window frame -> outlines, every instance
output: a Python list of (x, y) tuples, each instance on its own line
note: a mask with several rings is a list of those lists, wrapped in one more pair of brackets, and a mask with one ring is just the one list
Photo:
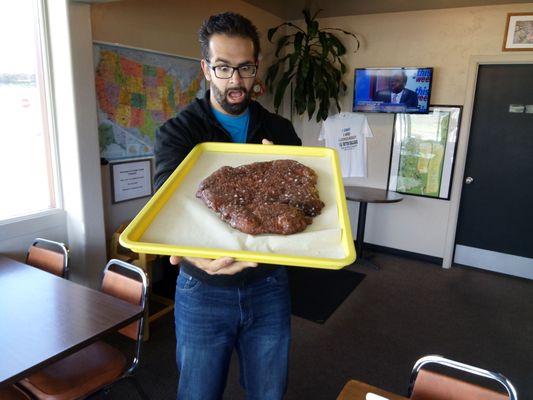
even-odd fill
[(0, 220), (0, 225), (4, 225), (34, 218), (42, 218), (43, 216), (56, 214), (64, 211), (59, 157), (58, 136), (55, 114), (56, 110), (54, 92), (53, 68), (51, 56), (50, 35), (47, 4), (46, 0), (33, 0), (35, 3), (32, 17), (35, 28), (34, 37), (37, 63), (36, 68), (36, 83), (41, 111), (41, 121), (43, 136), (47, 175), (50, 204), (50, 208), (33, 211), (27, 210), (17, 214)]

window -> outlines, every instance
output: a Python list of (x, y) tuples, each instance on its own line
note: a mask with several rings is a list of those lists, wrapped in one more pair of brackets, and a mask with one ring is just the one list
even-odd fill
[(58, 191), (55, 145), (51, 121), (46, 38), (42, 0), (18, 0), (3, 4), (0, 16), (0, 133), (2, 149), (0, 153), (0, 221), (60, 207)]

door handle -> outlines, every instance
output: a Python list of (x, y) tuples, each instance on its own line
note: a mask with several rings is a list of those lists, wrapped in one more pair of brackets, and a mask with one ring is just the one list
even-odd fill
[(471, 177), (466, 177), (465, 182), (465, 184), (470, 184), (475, 180)]

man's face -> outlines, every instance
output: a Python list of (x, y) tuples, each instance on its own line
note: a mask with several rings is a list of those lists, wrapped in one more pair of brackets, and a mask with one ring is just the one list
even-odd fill
[(390, 80), (390, 87), (392, 92), (395, 93), (400, 93), (404, 88), (405, 87), (404, 78), (402, 74), (393, 74)]
[(221, 34), (216, 34), (210, 37), (209, 46), (210, 59), (201, 61), (203, 71), (206, 78), (210, 83), (212, 105), (221, 111), (234, 115), (242, 114), (247, 108), (251, 101), (252, 88), (255, 78), (241, 78), (237, 70), (234, 71), (232, 76), (228, 79), (217, 78), (214, 71), (207, 64), (207, 60), (212, 67), (219, 66), (224, 66), (237, 67), (245, 65), (255, 65), (257, 62), (254, 57), (254, 47), (251, 39), (234, 36), (229, 36)]

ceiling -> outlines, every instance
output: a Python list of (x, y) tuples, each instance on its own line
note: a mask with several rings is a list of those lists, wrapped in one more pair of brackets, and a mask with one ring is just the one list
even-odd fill
[(271, 13), (285, 20), (290, 20), (303, 19), (301, 11), (307, 6), (312, 10), (323, 9), (319, 17), (332, 17), (363, 14), (370, 14), (422, 10), (489, 5), (496, 5), (518, 3), (530, 3), (532, 0), (270, 0), (266, 1), (262, 0), (243, 0), (246, 2)]

